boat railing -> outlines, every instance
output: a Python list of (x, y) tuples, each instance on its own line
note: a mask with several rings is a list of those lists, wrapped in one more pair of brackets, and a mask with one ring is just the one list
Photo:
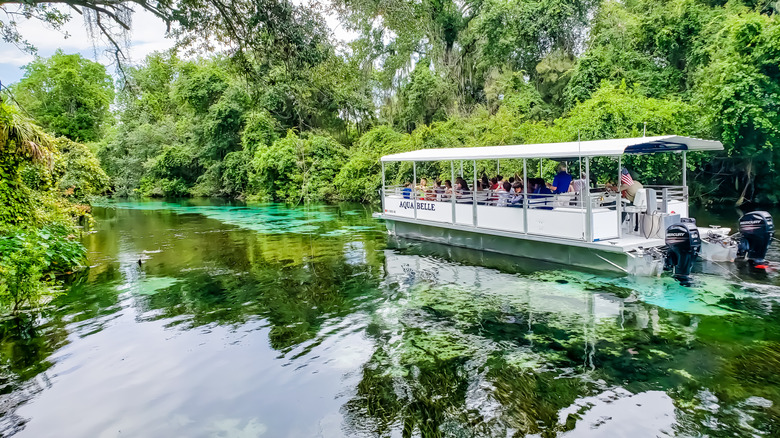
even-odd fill
[(449, 194), (432, 189), (423, 191), (396, 185), (385, 185), (382, 210), (387, 214), (411, 219), (534, 235), (589, 241), (603, 240), (619, 237), (618, 225), (619, 216), (616, 205), (617, 194), (596, 192), (585, 195), (576, 193), (552, 194), (525, 194), (511, 198), (506, 194), (483, 191), (476, 192), (476, 204), (472, 192)]
[(687, 186), (657, 185), (648, 185), (643, 188), (654, 189), (656, 196), (656, 207), (658, 211), (670, 213), (674, 212), (683, 214), (687, 217), (688, 194), (688, 190)]

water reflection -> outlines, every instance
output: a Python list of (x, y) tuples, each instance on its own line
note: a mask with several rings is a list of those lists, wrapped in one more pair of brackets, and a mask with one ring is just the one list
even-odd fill
[(74, 280), (69, 294), (57, 299), (39, 320), (4, 324), (2, 348), (4, 408), (0, 423), (5, 436), (95, 436), (124, 434), (134, 436), (626, 436), (775, 434), (779, 425), (780, 317), (776, 276), (699, 274), (696, 288), (683, 288), (671, 279), (630, 278), (564, 270), (544, 263), (414, 242), (391, 241), (362, 205), (299, 207), (196, 204), (148, 203), (120, 204), (95, 211), (100, 219), (99, 231), (85, 237), (92, 267)]

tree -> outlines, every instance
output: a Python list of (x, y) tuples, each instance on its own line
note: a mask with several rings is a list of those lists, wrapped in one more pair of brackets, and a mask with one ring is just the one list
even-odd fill
[[(103, 38), (107, 40), (119, 68), (123, 73), (128, 59), (125, 52), (128, 33), (131, 29), (134, 8), (140, 8), (150, 12), (165, 22), (171, 35), (176, 37), (182, 46), (212, 49), (217, 45), (224, 46), (246, 73), (262, 73), (276, 63), (284, 63), (293, 70), (302, 66), (317, 64), (321, 58), (321, 48), (327, 45), (328, 31), (321, 16), (311, 7), (297, 6), (288, 0), (235, 0), (228, 2), (220, 0), (59, 0), (42, 2), (31, 0), (0, 0), (0, 9), (5, 15), (5, 19), (0, 21), (0, 34), (4, 41), (15, 44), (23, 50), (34, 53), (36, 48), (26, 41), (19, 29), (17, 19), (22, 18), (36, 19), (53, 28), (60, 29), (72, 17), (59, 7), (65, 7), (83, 16), (88, 30), (94, 39)], [(259, 58), (267, 62), (258, 63)]]
[(25, 67), (25, 76), (12, 88), (15, 97), (22, 107), (28, 112), (45, 128), (56, 136), (64, 136), (75, 141), (95, 141), (100, 138), (104, 125), (110, 121), (109, 105), (113, 102), (114, 92), (112, 78), (106, 73), (104, 65), (85, 59), (80, 54), (66, 55), (60, 49), (48, 59), (37, 59)]

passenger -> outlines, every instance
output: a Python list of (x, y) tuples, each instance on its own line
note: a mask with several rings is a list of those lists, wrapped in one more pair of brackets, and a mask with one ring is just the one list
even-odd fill
[(565, 162), (561, 162), (558, 167), (558, 172), (554, 179), (551, 187), (552, 193), (556, 194), (565, 193), (569, 192), (572, 180), (572, 176), (567, 172), (567, 166)]
[(580, 194), (587, 186), (588, 188), (588, 184), (585, 173), (581, 173), (580, 178), (581, 179), (574, 180), (572, 183), (572, 188), (574, 192)]
[(435, 198), (436, 201), (441, 201), (446, 190), (444, 186), (443, 187), (442, 182), (441, 180), (437, 180), (436, 179), (434, 188)]
[(633, 204), (636, 195), (643, 187), (642, 183), (638, 181), (633, 179), (627, 168), (623, 167), (621, 171), (621, 183), (618, 191), (620, 191), (623, 197), (627, 199)]
[(420, 186), (418, 188), (419, 192), (419, 198), (420, 200), (424, 200), (428, 198), (430, 192), (430, 188), (427, 185), (427, 180), (426, 178), (422, 178), (420, 182)]
[(401, 191), (404, 199), (411, 199), (412, 190), (411, 186), (411, 182), (407, 181), (404, 185), (404, 187)]
[(534, 178), (534, 187), (533, 194), (529, 195), (529, 199), (543, 199), (545, 200), (540, 200), (533, 203), (536, 208), (543, 209), (547, 209), (551, 211), (552, 207), (547, 205), (549, 204), (552, 192), (545, 182), (543, 178)]
[(485, 190), (489, 190), (492, 185), (491, 184), (486, 174), (483, 174), (482, 179), (481, 177), (482, 186)]
[(510, 183), (505, 180), (502, 185), (497, 192), (498, 196), (497, 206), (504, 207), (508, 205), (511, 195), (512, 187)]
[(508, 181), (509, 181), (510, 184), (513, 184), (515, 181), (515, 177), (510, 177)]
[(444, 183), (444, 195), (442, 196), (442, 200), (450, 200), (452, 196), (453, 192), (453, 188), (452, 183), (450, 180), (445, 180)]
[(512, 190), (511, 194), (513, 195), (510, 199), (510, 206), (515, 207), (522, 207), (524, 196), (524, 187), (522, 182), (516, 180), (512, 185)]
[(493, 179), (492, 177), (490, 181), (491, 183), (490, 190), (495, 191), (498, 189), (498, 180), (495, 176)]
[(469, 202), (471, 199), (471, 192), (469, 188), (468, 183), (460, 176), (456, 181), (455, 191), (457, 198), (463, 202)]

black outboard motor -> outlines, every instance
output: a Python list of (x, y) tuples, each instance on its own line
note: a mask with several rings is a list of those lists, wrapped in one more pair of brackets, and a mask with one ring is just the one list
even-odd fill
[(673, 271), (673, 277), (679, 281), (682, 285), (687, 286), (691, 285), (692, 281), (691, 272), (694, 262), (701, 250), (701, 240), (698, 229), (695, 224), (688, 222), (686, 223), (680, 223), (669, 226), (666, 231), (665, 242), (668, 248), (665, 261), (665, 268)]
[(771, 242), (774, 230), (773, 220), (770, 214), (765, 211), (756, 211), (746, 214), (739, 219), (739, 230), (741, 237), (738, 246), (737, 258), (746, 257), (751, 266), (760, 268), (765, 267), (766, 263), (765, 257), (769, 246)]

